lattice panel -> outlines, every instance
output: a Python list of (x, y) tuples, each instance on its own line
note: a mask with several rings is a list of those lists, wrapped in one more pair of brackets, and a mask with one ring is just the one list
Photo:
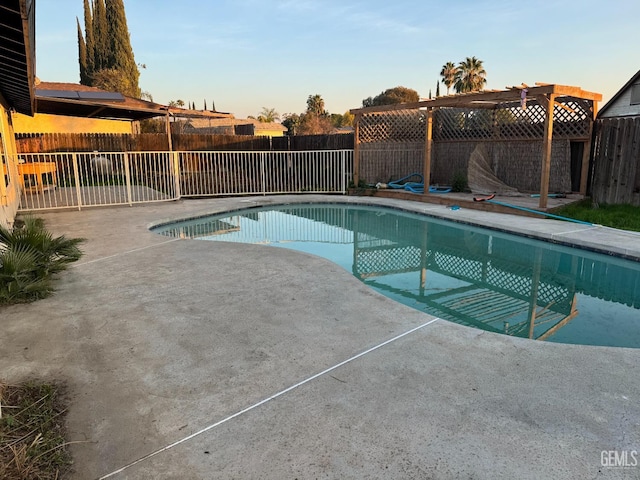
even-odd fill
[(528, 270), (528, 276), (502, 270), (490, 266), (487, 271), (486, 283), (500, 289), (512, 292), (526, 298), (531, 295), (531, 270)]
[[(494, 109), (440, 108), (435, 112), (433, 136), (435, 140), (480, 140), (484, 139), (499, 140), (516, 140), (539, 139), (543, 138), (546, 109), (535, 100), (527, 100), (526, 109), (522, 109), (519, 103), (508, 102), (500, 104)], [(592, 103), (584, 100), (567, 97), (557, 99), (554, 109), (554, 138), (583, 138), (588, 137), (590, 120), (592, 113)]]
[(415, 270), (420, 269), (421, 251), (418, 247), (407, 246), (405, 247), (399, 247), (367, 250), (359, 249), (356, 252), (356, 263), (355, 267), (358, 275), (365, 276), (376, 274), (385, 274)]
[(360, 120), (359, 135), (359, 141), (362, 143), (381, 142), (385, 141), (390, 142), (425, 141), (425, 113), (418, 110), (399, 110), (397, 111), (381, 112), (364, 114)]
[(434, 251), (434, 257), (435, 263), (440, 271), (448, 273), (456, 277), (479, 282), (482, 280), (482, 273), (483, 267), (482, 262), (458, 256)]
[[(532, 292), (531, 269), (526, 268), (520, 273), (507, 272), (498, 268), (490, 267), (487, 272), (487, 284), (503, 290), (513, 292), (523, 297), (527, 298), (531, 296)], [(569, 290), (565, 286), (552, 283), (540, 282), (538, 286), (537, 299), (537, 304), (544, 306), (550, 305), (550, 309), (556, 311), (561, 311), (566, 314), (570, 312), (571, 300)]]
[(548, 305), (550, 310), (560, 312), (568, 316), (571, 311), (571, 307), (573, 296), (566, 287), (547, 283), (541, 283), (538, 288), (538, 304), (544, 306)]
[(585, 138), (589, 136), (590, 119), (592, 118), (592, 104), (584, 100), (567, 97), (559, 100), (560, 105), (556, 104), (554, 110), (554, 137), (571, 138)]
[(434, 140), (466, 140), (489, 139), (493, 136), (493, 127), (492, 110), (484, 109), (450, 108), (441, 108), (435, 112), (434, 119), (433, 136)]

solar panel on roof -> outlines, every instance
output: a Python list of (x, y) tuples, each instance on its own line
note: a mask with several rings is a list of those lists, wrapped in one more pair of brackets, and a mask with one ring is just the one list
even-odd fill
[(36, 89), (36, 96), (51, 98), (56, 98), (76, 100), (108, 101), (124, 102), (125, 98), (122, 94), (114, 92), (79, 91), (65, 90), (46, 90)]
[(46, 90), (36, 89), (36, 96), (52, 98), (57, 98), (72, 99), (76, 100), (80, 98), (77, 91), (55, 90)]
[(114, 92), (105, 92), (83, 91), (79, 91), (78, 93), (80, 100), (90, 100), (113, 101), (123, 102), (126, 100), (122, 94)]

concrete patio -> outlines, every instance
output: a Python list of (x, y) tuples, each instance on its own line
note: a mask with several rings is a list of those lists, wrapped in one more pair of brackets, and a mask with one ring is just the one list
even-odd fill
[(538, 342), (487, 333), (431, 317), (377, 294), (339, 267), (319, 257), (264, 246), (176, 240), (149, 232), (150, 225), (248, 206), (276, 203), (335, 201), (388, 205), (593, 249), (602, 249), (640, 260), (640, 236), (592, 226), (382, 198), (307, 195), (193, 200), (128, 207), (39, 214), (56, 234), (86, 238), (84, 257), (59, 279), (57, 294), (46, 300), (1, 309), (2, 380), (16, 382), (31, 378), (65, 382), (68, 387), (68, 439), (75, 462), (69, 479), (381, 478), (426, 479), (588, 479), (640, 478), (640, 466), (616, 467), (602, 465), (602, 451), (640, 452), (640, 349), (608, 348)]

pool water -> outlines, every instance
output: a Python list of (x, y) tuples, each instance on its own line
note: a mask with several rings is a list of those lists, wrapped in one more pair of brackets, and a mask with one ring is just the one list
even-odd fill
[(387, 208), (334, 204), (303, 204), (272, 207), (255, 208), (163, 226), (153, 230), (164, 235), (202, 240), (261, 244), (292, 249), (324, 257), (345, 268), (370, 287), (395, 300), (432, 315), (461, 324), (493, 332), (527, 338), (566, 343), (640, 348), (640, 263), (456, 223)]

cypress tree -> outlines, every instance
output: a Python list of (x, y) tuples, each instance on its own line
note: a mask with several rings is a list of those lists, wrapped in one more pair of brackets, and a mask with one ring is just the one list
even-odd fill
[[(95, 50), (92, 13), (89, 4), (89, 0), (84, 0), (84, 16), (85, 34), (84, 39), (86, 47), (86, 61), (85, 65), (87, 82), (91, 82), (91, 78), (93, 75), (95, 70), (94, 66)], [(83, 83), (81, 80), (81, 84), (90, 85), (90, 83)]]
[(93, 0), (93, 20), (92, 24), (93, 28), (94, 50), (94, 73), (105, 68), (110, 68), (109, 63), (109, 51), (110, 47), (109, 36), (109, 28), (107, 20), (106, 11), (104, 0)]
[[(137, 98), (140, 98), (139, 77), (139, 71), (133, 55), (127, 23), (123, 0), (105, 0), (106, 14), (105, 18), (108, 25), (108, 43), (109, 47), (106, 67), (119, 71), (124, 77), (128, 86), (127, 91), (120, 92), (126, 95)], [(103, 0), (98, 0), (99, 3)]]
[(435, 94), (437, 99), (440, 95), (440, 94), (439, 83), (440, 83), (438, 80), (436, 88), (436, 92)]
[(204, 101), (204, 111), (208, 111), (207, 110), (206, 98)]
[(78, 18), (76, 18), (77, 22), (78, 45), (79, 55), (80, 81), (81, 84), (85, 85), (89, 85), (90, 78), (88, 77), (87, 68), (87, 53), (86, 44), (82, 32)]

